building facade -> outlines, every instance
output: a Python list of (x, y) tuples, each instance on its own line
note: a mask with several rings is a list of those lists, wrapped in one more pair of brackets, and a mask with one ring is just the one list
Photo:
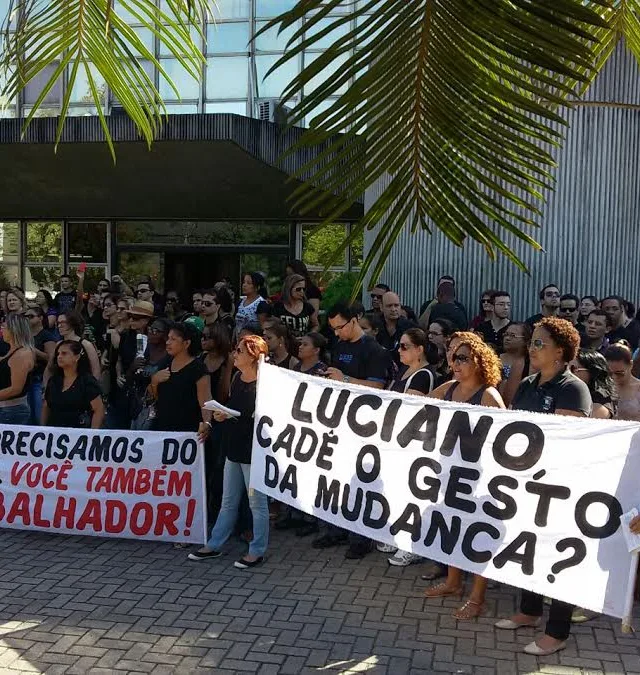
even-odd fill
[[(437, 229), (433, 235), (421, 231), (413, 235), (406, 229), (394, 247), (380, 279), (398, 291), (404, 302), (417, 307), (434, 295), (437, 279), (445, 273), (456, 277), (459, 296), (473, 316), (479, 308), (479, 298), (484, 289), (503, 289), (511, 292), (514, 317), (524, 318), (539, 311), (538, 290), (548, 283), (556, 283), (562, 291), (580, 295), (591, 294), (601, 298), (616, 292), (637, 304), (640, 299), (640, 259), (638, 243), (640, 232), (640, 68), (630, 51), (621, 43), (587, 93), (584, 102), (565, 112), (568, 126), (562, 130), (565, 137), (563, 148), (557, 153), (556, 189), (546, 194), (540, 230), (532, 233), (544, 250), (537, 252), (512, 237), (505, 237), (531, 270), (528, 276), (502, 257), (492, 263), (481, 246), (469, 240), (462, 249), (454, 246)], [(383, 183), (366, 194), (365, 207), (374, 203)], [(365, 254), (369, 251), (376, 234), (375, 230), (365, 235)]]
[[(242, 270), (263, 270), (277, 291), (288, 259), (303, 258), (311, 270), (322, 270), (330, 242), (338, 242), (349, 233), (350, 223), (362, 215), (362, 206), (357, 204), (347, 219), (323, 233), (313, 231), (321, 215), (293, 213), (289, 198), (293, 188), (288, 175), (309, 159), (308, 154), (279, 163), (279, 155), (298, 130), (284, 131), (270, 121), (257, 119), (267, 103), (279, 100), (287, 83), (341, 34), (336, 31), (288, 65), (265, 78), (266, 73), (282, 55), (293, 29), (279, 35), (275, 29), (255, 37), (270, 19), (295, 5), (295, 0), (218, 0), (211, 5), (216, 15), (202, 25), (203, 39), (193, 31), (205, 58), (201, 82), (194, 81), (134, 16), (123, 14), (169, 74), (181, 95), (179, 99), (151, 62), (145, 64), (165, 101), (169, 117), (150, 152), (99, 76), (94, 73), (116, 145), (117, 161), (115, 167), (108, 155), (87, 82), (80, 75), (72, 91), (70, 111), (61, 147), (54, 155), (55, 127), (67, 81), (66, 76), (51, 90), (23, 140), (21, 136), (22, 120), (30, 111), (54, 67), (29, 83), (17, 101), (4, 101), (0, 123), (2, 199), (0, 203), (0, 285), (22, 285), (30, 296), (40, 287), (56, 289), (59, 276), (85, 261), (90, 285), (117, 272), (130, 282), (147, 273), (161, 289), (175, 286), (180, 290), (207, 286), (225, 275), (239, 285)], [(333, 271), (337, 273), (359, 267), (363, 243), (355, 244)], [(0, 0), (0, 15), (6, 16), (10, 0)], [(315, 30), (321, 30), (332, 21), (330, 16)], [(166, 0), (158, 0), (161, 9), (167, 11)], [(308, 84), (313, 90), (320, 80)]]

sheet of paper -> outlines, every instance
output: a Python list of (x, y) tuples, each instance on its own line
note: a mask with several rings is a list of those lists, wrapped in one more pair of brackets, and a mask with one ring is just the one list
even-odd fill
[(620, 517), (623, 532), (629, 553), (634, 553), (640, 550), (640, 535), (632, 533), (629, 528), (629, 524), (632, 519), (638, 516), (638, 510), (634, 508)]
[(203, 407), (207, 410), (217, 410), (236, 418), (241, 416), (241, 413), (239, 411), (229, 408), (214, 400), (210, 400), (205, 403)]

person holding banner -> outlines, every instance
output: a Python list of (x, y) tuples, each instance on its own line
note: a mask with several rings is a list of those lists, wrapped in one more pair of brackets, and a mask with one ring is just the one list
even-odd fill
[[(590, 417), (592, 410), (592, 400), (587, 385), (570, 371), (568, 366), (577, 356), (580, 343), (580, 335), (570, 322), (554, 317), (545, 317), (535, 325), (529, 350), (531, 366), (537, 373), (524, 379), (515, 394), (511, 408), (517, 410), (580, 417)], [(526, 653), (538, 656), (546, 656), (564, 649), (570, 632), (573, 605), (553, 599), (544, 635), (523, 648)], [(521, 593), (520, 612), (510, 618), (498, 621), (494, 626), (504, 630), (517, 630), (523, 627), (536, 627), (540, 625), (543, 609), (543, 596), (523, 589)]]
[(249, 545), (248, 553), (235, 562), (234, 566), (239, 569), (249, 569), (255, 567), (263, 562), (268, 543), (269, 529), (269, 514), (267, 496), (249, 487), (258, 366), (260, 357), (269, 355), (266, 342), (258, 336), (247, 336), (240, 341), (235, 351), (234, 364), (238, 371), (231, 384), (230, 396), (227, 405), (231, 410), (239, 412), (238, 418), (218, 410), (214, 411), (213, 417), (221, 427), (221, 447), (226, 456), (224, 470), (222, 503), (216, 522), (206, 546), (188, 555), (189, 560), (197, 561), (220, 557), (221, 549), (233, 533), (243, 492), (246, 488), (253, 520), (253, 537)]
[[(505, 408), (504, 402), (496, 388), (501, 379), (501, 365), (498, 356), (477, 334), (466, 332), (456, 332), (452, 337), (452, 342), (456, 340), (454, 350), (450, 355), (451, 366), (454, 379), (440, 386), (429, 395), (433, 398), (488, 407)], [(481, 615), (484, 609), (487, 579), (475, 574), (470, 597), (453, 615), (457, 620), (471, 620)], [(462, 596), (464, 590), (462, 570), (449, 566), (446, 580), (429, 588), (425, 592), (426, 598), (439, 598), (451, 596)]]

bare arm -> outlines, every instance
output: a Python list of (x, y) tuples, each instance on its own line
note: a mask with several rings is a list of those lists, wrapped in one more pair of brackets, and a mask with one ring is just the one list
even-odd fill
[(319, 326), (319, 319), (320, 299), (314, 298), (306, 301), (314, 308), (314, 314), (311, 319), (311, 326), (317, 326), (311, 330), (317, 330)]
[(196, 382), (198, 400), (200, 405), (202, 417), (204, 422), (207, 423), (211, 421), (211, 411), (204, 410), (204, 404), (212, 398), (211, 394), (210, 381), (209, 375), (204, 375)]
[(99, 381), (101, 376), (101, 372), (100, 361), (96, 349), (92, 343), (87, 340), (82, 340), (82, 345), (88, 357), (91, 369), (91, 374)]
[(489, 387), (484, 391), (481, 401), (481, 405), (488, 407), (493, 407), (505, 409), (506, 407), (504, 402), (498, 390), (493, 387)]
[(40, 421), (42, 426), (46, 426), (48, 422), (49, 416), (49, 408), (47, 403), (45, 399), (43, 402), (41, 414), (41, 419)]
[(93, 412), (91, 423), (91, 429), (100, 429), (103, 423), (105, 414), (104, 404), (101, 397), (99, 396), (90, 402), (91, 407)]
[(592, 403), (592, 417), (600, 419), (608, 419), (612, 416), (610, 410), (603, 405), (598, 403)]
[(18, 397), (23, 392), (28, 375), (33, 368), (34, 362), (34, 357), (32, 351), (24, 349), (14, 354), (9, 361), (9, 365), (11, 376), (11, 382), (10, 386), (4, 389), (0, 390), (0, 401), (7, 400)]

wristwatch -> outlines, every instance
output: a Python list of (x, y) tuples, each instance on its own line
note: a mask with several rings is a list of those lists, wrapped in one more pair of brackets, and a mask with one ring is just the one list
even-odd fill
[(348, 375), (344, 375), (343, 373), (343, 382), (345, 383), (349, 383), (350, 381), (350, 377)]

